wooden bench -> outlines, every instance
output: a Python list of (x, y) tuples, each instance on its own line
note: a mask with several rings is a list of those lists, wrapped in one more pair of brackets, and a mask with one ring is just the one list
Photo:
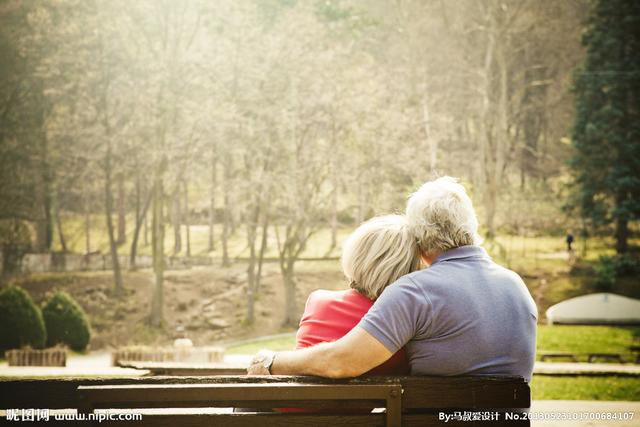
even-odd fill
[(118, 364), (119, 367), (136, 369), (149, 371), (149, 375), (158, 376), (209, 376), (232, 375), (242, 375), (246, 374), (246, 364), (195, 364), (175, 362), (176, 363), (157, 362), (121, 361)]
[(617, 362), (622, 364), (626, 362), (625, 361), (621, 355), (616, 353), (588, 353), (588, 363), (592, 363), (596, 360), (598, 359), (602, 359)]
[(640, 345), (633, 345), (629, 346), (629, 351), (633, 354), (635, 355), (635, 359), (634, 363), (636, 364), (640, 364)]
[(6, 358), (9, 366), (39, 366), (62, 367), (66, 367), (67, 353), (67, 349), (64, 347), (57, 347), (45, 349), (31, 349), (31, 348), (7, 350), (5, 353)]
[[(484, 426), (529, 425), (529, 421), (506, 419), (507, 415), (517, 417), (530, 407), (530, 388), (522, 378), (477, 376), (455, 377), (364, 377), (346, 380), (333, 380), (311, 377), (274, 376), (270, 377), (218, 376), (214, 377), (151, 377), (108, 379), (50, 379), (0, 380), (0, 390), (5, 408), (78, 408), (81, 413), (88, 414), (100, 409), (117, 408), (128, 412), (137, 411), (143, 414), (142, 420), (134, 422), (139, 426), (210, 426), (288, 426), (322, 425), (375, 426)], [(313, 408), (314, 412), (268, 412), (273, 408), (297, 408)], [(255, 408), (248, 412), (233, 412), (229, 409), (216, 411), (212, 408)], [(371, 413), (353, 408), (385, 408)], [(106, 420), (98, 425), (110, 425)]]

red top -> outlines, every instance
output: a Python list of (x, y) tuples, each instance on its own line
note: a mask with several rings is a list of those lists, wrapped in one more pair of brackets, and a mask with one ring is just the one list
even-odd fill
[[(311, 293), (307, 301), (297, 334), (297, 343), (296, 348), (303, 348), (323, 342), (330, 342), (341, 338), (357, 325), (373, 304), (373, 301), (353, 289), (339, 291), (318, 290)], [(384, 363), (369, 371), (364, 375), (409, 375), (409, 367), (406, 357), (405, 349), (402, 348)]]

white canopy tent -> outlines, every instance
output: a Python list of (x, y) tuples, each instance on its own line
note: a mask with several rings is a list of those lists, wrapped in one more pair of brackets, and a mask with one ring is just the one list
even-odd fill
[(553, 324), (607, 325), (640, 325), (640, 300), (626, 297), (610, 293), (596, 293), (577, 297), (566, 300), (550, 307), (546, 312), (548, 323)]

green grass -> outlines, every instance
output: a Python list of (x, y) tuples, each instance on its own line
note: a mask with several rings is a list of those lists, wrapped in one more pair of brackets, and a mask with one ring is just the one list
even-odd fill
[(616, 377), (612, 376), (604, 377), (590, 377), (546, 376), (534, 375), (531, 383), (532, 399), (537, 400), (609, 400), (632, 401), (640, 401), (640, 377)]
[(282, 351), (294, 349), (296, 344), (295, 335), (291, 334), (290, 336), (282, 337), (266, 340), (257, 340), (237, 345), (233, 345), (226, 348), (225, 353), (228, 354), (254, 354), (263, 349), (268, 349), (274, 351)]
[(628, 353), (628, 346), (632, 345), (634, 337), (640, 337), (640, 327), (634, 327), (580, 326), (547, 325), (541, 325), (538, 327), (537, 352), (546, 351), (552, 351), (582, 353), (597, 352)]

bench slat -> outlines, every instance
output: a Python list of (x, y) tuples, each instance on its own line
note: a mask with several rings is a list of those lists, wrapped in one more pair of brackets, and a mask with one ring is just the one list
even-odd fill
[(386, 408), (386, 425), (390, 427), (400, 427), (402, 390), (399, 384), (358, 385), (332, 384), (297, 384), (281, 383), (279, 384), (189, 384), (167, 385), (125, 385), (79, 386), (78, 390), (84, 411), (88, 413), (97, 408), (146, 408), (153, 406), (172, 408), (176, 407), (241, 407), (250, 403), (262, 401), (270, 407), (297, 407), (301, 402), (312, 402), (308, 407), (316, 407), (319, 402), (375, 400)]
[(327, 406), (333, 406), (338, 401), (358, 401), (361, 407), (364, 400), (367, 406), (384, 406), (387, 399), (391, 397), (400, 397), (402, 392), (400, 385), (346, 385), (284, 384), (264, 384), (225, 384), (209, 385), (205, 384), (189, 385), (145, 385), (79, 386), (78, 391), (81, 398), (90, 401), (94, 408), (107, 408), (188, 407), (227, 407), (248, 406), (247, 402), (258, 403), (262, 407), (271, 408), (275, 406), (283, 406), (283, 402), (292, 407), (316, 406), (325, 401)]
[[(193, 414), (149, 415), (142, 416), (142, 420), (127, 423), (122, 423), (104, 421), (99, 424), (100, 426), (119, 425), (128, 425), (156, 427), (209, 427), (213, 426), (236, 427), (284, 427), (333, 426), (342, 425), (352, 427), (385, 427), (385, 421), (384, 414), (358, 415), (302, 414), (239, 414)], [(422, 423), (421, 427), (426, 426)]]
[[(385, 426), (384, 414), (352, 415), (308, 414), (276, 414), (228, 413), (226, 414), (151, 414), (144, 414), (141, 420), (135, 421), (135, 425), (141, 427), (172, 427), (176, 426), (187, 427), (207, 427), (214, 426), (237, 427), (273, 427), (336, 426), (341, 425), (353, 427), (381, 427)], [(483, 426), (499, 427), (528, 426), (529, 421), (508, 421), (502, 418), (498, 421), (462, 421), (450, 420), (446, 422), (431, 414), (410, 414), (402, 416), (402, 427), (460, 427)], [(133, 422), (117, 422), (101, 421), (99, 426), (122, 425), (129, 425)]]
[(203, 365), (197, 365), (182, 363), (147, 362), (125, 361), (119, 361), (118, 366), (125, 368), (130, 368), (150, 371), (151, 375), (157, 376), (161, 375), (176, 376), (210, 376), (233, 375), (246, 375), (246, 365), (211, 364)]
[(427, 378), (404, 377), (400, 379), (403, 389), (403, 408), (407, 410), (415, 408), (529, 408), (531, 402), (529, 385), (522, 379), (487, 379), (480, 377), (431, 377)]

